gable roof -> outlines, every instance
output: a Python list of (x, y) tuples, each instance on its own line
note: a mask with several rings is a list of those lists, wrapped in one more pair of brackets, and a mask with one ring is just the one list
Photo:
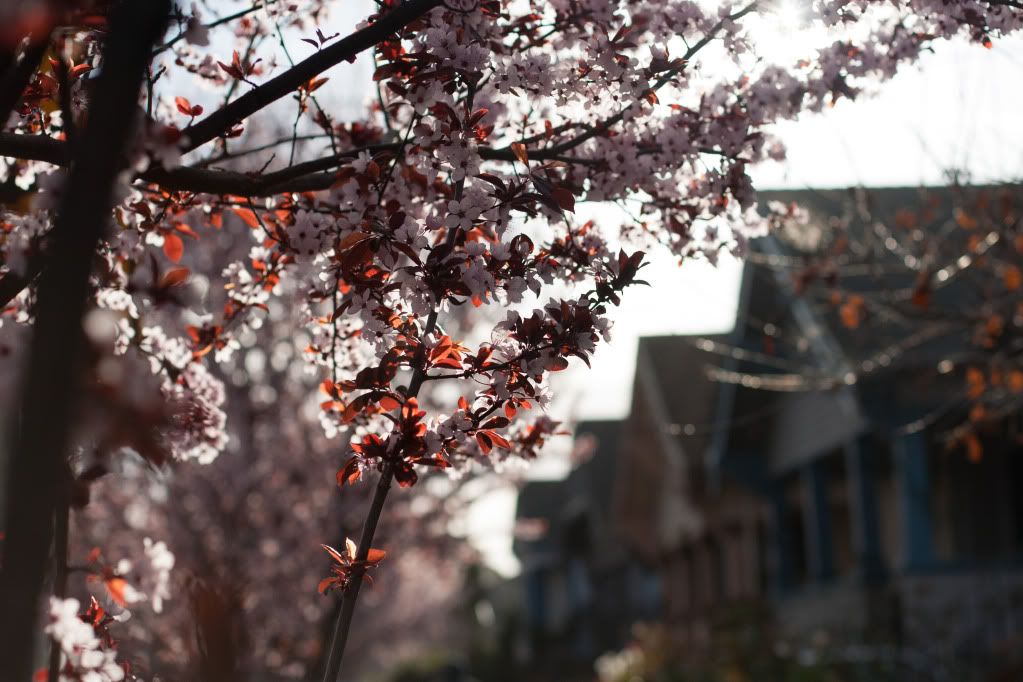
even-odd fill
[(750, 262), (792, 278), (809, 258), (833, 251), (834, 278), (839, 288), (863, 296), (873, 323), (854, 326), (842, 324), (839, 305), (805, 295), (816, 316), (826, 327), (858, 381), (870, 381), (875, 374), (889, 375), (895, 370), (913, 373), (932, 369), (942, 358), (970, 347), (970, 330), (961, 325), (923, 325), (913, 313), (923, 312), (911, 302), (920, 281), (929, 281), (927, 313), (939, 318), (943, 311), (969, 309), (985, 301), (981, 290), (969, 283), (969, 269), (977, 259), (963, 254), (981, 254), (998, 235), (979, 224), (972, 230), (962, 228), (961, 222), (981, 213), (995, 201), (1018, 206), (1022, 195), (1018, 186), (988, 187), (880, 188), (865, 190), (816, 190), (762, 193), (762, 201), (794, 202), (808, 210), (811, 225), (823, 225), (825, 238), (819, 245), (808, 245), (782, 234), (757, 246)]

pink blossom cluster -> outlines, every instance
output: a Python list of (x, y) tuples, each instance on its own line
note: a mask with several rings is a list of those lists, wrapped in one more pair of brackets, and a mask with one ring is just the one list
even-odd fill
[(50, 621), (44, 630), (58, 645), (61, 653), (60, 682), (119, 682), (126, 677), (124, 668), (116, 660), (116, 652), (98, 635), (94, 626), (88, 619), (91, 614), (79, 614), (81, 604), (76, 598), (60, 599), (55, 597), (50, 599), (49, 616)]

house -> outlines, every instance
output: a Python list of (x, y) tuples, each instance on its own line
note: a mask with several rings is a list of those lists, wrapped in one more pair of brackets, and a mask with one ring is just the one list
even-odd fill
[(620, 421), (598, 421), (581, 423), (576, 430), (576, 465), (565, 480), (528, 482), (520, 491), (516, 511), (516, 535), (513, 548), (521, 564), (532, 663), (550, 673), (592, 670), (592, 662), (601, 652), (622, 647), (629, 639), (632, 622), (655, 618), (658, 612), (656, 576), (632, 559), (629, 551), (614, 534), (611, 513), (618, 472)]
[[(622, 425), (614, 516), (618, 536), (660, 575), (663, 619), (686, 645), (705, 645), (734, 622), (756, 622), (780, 641), (894, 645), (925, 660), (949, 659), (960, 665), (988, 661), (1023, 641), (1023, 446), (1018, 412), (985, 438), (983, 458), (973, 462), (959, 449), (949, 449), (944, 433), (965, 418), (963, 364), (956, 361), (971, 344), (962, 326), (929, 324), (922, 336), (917, 321), (878, 309), (879, 325), (843, 324), (841, 306), (798, 294), (796, 272), (805, 261), (803, 245), (783, 232), (756, 242), (743, 276), (736, 326), (732, 333), (705, 338), (661, 337), (640, 339), (630, 415)], [(974, 237), (954, 229), (960, 197), (952, 190), (883, 189), (864, 197), (841, 191), (769, 193), (761, 199), (797, 203), (809, 209), (808, 233), (851, 235), (856, 250), (845, 261), (870, 264), (840, 273), (843, 289), (908, 310), (925, 264), (914, 248), (929, 229), (944, 242)], [(926, 292), (933, 310), (981, 305), (977, 292), (955, 275), (970, 264), (958, 260), (945, 285)], [(1019, 190), (991, 190), (996, 201)]]

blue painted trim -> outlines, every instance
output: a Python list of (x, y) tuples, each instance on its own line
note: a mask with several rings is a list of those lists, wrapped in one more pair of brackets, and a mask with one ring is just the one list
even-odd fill
[(893, 443), (894, 458), (900, 514), (903, 554), (902, 559), (903, 569), (909, 572), (926, 570), (934, 566), (933, 535), (930, 504), (931, 500), (927, 436), (923, 431), (896, 437)]
[(845, 451), (845, 458), (849, 495), (851, 518), (858, 577), (867, 584), (875, 584), (883, 581), (886, 572), (882, 553), (877, 489), (876, 482), (878, 453), (872, 448), (868, 437), (861, 437), (847, 444)]
[(787, 519), (788, 507), (785, 498), (784, 487), (779, 480), (767, 490), (767, 496), (769, 501), (770, 523), (769, 545), (772, 572), (770, 581), (774, 592), (778, 597), (783, 596), (791, 591), (795, 584), (793, 568), (791, 560), (792, 546)]
[(803, 517), (807, 551), (809, 574), (811, 581), (822, 582), (829, 580), (835, 576), (834, 557), (833, 524), (829, 492), (829, 479), (826, 460), (817, 459), (805, 466), (801, 473), (801, 483), (803, 487), (804, 503)]

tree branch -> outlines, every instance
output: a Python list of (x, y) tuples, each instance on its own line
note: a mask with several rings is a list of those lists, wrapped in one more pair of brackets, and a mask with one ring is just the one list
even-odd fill
[(0, 135), (0, 156), (19, 159), (40, 161), (63, 166), (69, 162), (67, 147), (64, 142), (42, 135), (15, 134), (2, 131)]
[(385, 465), (378, 481), (357, 549), (354, 573), (348, 589), (344, 594), (341, 611), (336, 622), (323, 678), (324, 682), (335, 682), (339, 674), (344, 651), (346, 647), (354, 612), (364, 573), (362, 567), (368, 556), (383, 507), (393, 479), (393, 474), (389, 465)]
[(1023, 9), (1023, 3), (1012, 0), (984, 0), (987, 4), (995, 6), (1000, 6), (1012, 8), (1017, 9)]
[(370, 25), (323, 49), (272, 79), (241, 96), (183, 131), (188, 140), (187, 150), (192, 150), (229, 131), (233, 126), (277, 100), (293, 92), (319, 74), (342, 61), (351, 60), (361, 52), (372, 47), (441, 4), (442, 0), (408, 0)]
[(6, 273), (0, 280), (0, 311), (4, 308), (26, 287), (33, 282), (38, 275), (41, 268), (42, 261), (41, 257), (36, 256), (30, 259), (26, 267), (26, 273), (21, 275), (10, 272)]
[[(341, 611), (338, 616), (325, 667), (323, 682), (336, 682), (340, 673), (340, 669), (356, 604), (369, 551), (372, 545), (378, 520), (393, 478), (393, 468), (388, 462), (383, 467), (357, 549), (354, 565), (352, 582), (344, 597)], [(410, 380), (406, 400), (417, 398), (427, 376), (425, 365), (425, 346), (421, 345), (417, 352), (418, 364)], [(422, 336), (426, 337), (433, 333), (439, 319), (439, 308), (435, 307), (428, 316)], [(461, 230), (454, 228), (447, 233), (445, 244), (453, 245)], [(461, 199), (465, 183), (465, 178), (457, 182), (455, 189), (455, 200)], [(467, 108), (471, 110), (475, 92), (470, 86)]]
[[(742, 9), (721, 19), (697, 42), (690, 47), (680, 60), (680, 66), (671, 69), (657, 80), (650, 89), (655, 92), (671, 81), (678, 74), (685, 69), (689, 61), (701, 50), (715, 38), (728, 22), (736, 21), (755, 10), (757, 6), (757, 2), (753, 2)], [(562, 155), (598, 135), (604, 134), (613, 126), (622, 121), (628, 110), (627, 106), (616, 114), (589, 128), (584, 132), (576, 137), (544, 150), (529, 153), (530, 158), (541, 159), (540, 154), (546, 154), (548, 159)], [(510, 147), (491, 151), (496, 154), (512, 154)]]

